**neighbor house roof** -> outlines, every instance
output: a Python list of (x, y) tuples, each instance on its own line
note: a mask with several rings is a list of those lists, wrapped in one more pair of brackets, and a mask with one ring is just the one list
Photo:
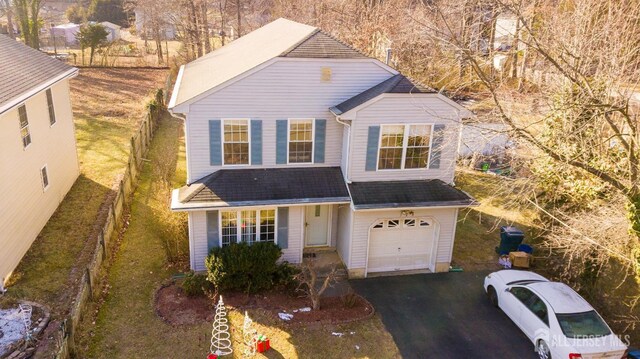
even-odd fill
[(172, 205), (172, 209), (229, 207), (310, 203), (349, 202), (350, 198), (340, 167), (309, 167), (305, 168), (238, 169), (219, 170), (191, 184), (175, 190)]
[(0, 81), (0, 114), (19, 104), (36, 93), (62, 79), (76, 74), (78, 70), (39, 51), (25, 45), (4, 35), (0, 35)]
[(396, 74), (388, 79), (349, 99), (329, 109), (336, 115), (340, 115), (349, 111), (385, 93), (400, 93), (404, 94), (415, 93), (436, 93), (436, 91), (408, 78), (401, 74)]
[(368, 58), (353, 48), (334, 38), (315, 27), (280, 18), (254, 31), (249, 33), (210, 53), (185, 65), (181, 69), (169, 107), (174, 108), (276, 57), (299, 58), (332, 58), (339, 59)]
[(102, 21), (104, 22), (100, 22), (100, 24), (106, 27), (108, 27), (114, 29), (119, 29), (122, 27), (118, 25), (110, 22), (108, 21)]
[(462, 207), (472, 205), (476, 202), (474, 198), (462, 191), (453, 187), (438, 179), (432, 179), (428, 180), (386, 181), (360, 182), (354, 182), (348, 185), (355, 210), (362, 209), (393, 208), (458, 206)]

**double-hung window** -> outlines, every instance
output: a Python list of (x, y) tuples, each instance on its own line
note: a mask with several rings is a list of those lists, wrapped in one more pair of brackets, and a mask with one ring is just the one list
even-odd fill
[(410, 124), (406, 125), (382, 125), (381, 130), (380, 143), (378, 157), (378, 170), (393, 169), (405, 169), (428, 168), (429, 159), (431, 144), (431, 136), (434, 125), (428, 124)]
[(25, 104), (18, 107), (19, 120), (21, 136), (23, 145), (23, 149), (24, 148), (28, 147), (31, 142), (31, 138), (29, 128), (29, 124)]
[(50, 126), (53, 126), (56, 122), (55, 110), (54, 105), (51, 88), (46, 90), (46, 95), (48, 110), (49, 116)]
[(288, 149), (288, 159), (289, 163), (312, 163), (313, 159), (314, 119), (290, 119), (288, 131), (289, 136)]
[(260, 210), (222, 211), (220, 215), (221, 221), (221, 244), (224, 246), (234, 243), (247, 242), (245, 243), (266, 242), (276, 242), (276, 213), (275, 209), (262, 209)]
[(223, 122), (223, 153), (224, 165), (248, 165), (249, 163), (250, 144), (249, 121), (248, 119), (225, 119)]

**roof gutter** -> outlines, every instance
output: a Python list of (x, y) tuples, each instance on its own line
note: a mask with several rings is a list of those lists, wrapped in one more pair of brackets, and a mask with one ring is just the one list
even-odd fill
[(173, 115), (173, 108), (176, 107), (177, 98), (179, 90), (182, 80), (185, 67), (185, 65), (181, 65), (181, 66), (178, 73), (172, 94), (168, 106), (167, 106), (172, 115)]
[(73, 67), (67, 71), (57, 76), (46, 82), (35, 87), (13, 99), (8, 102), (0, 107), (0, 115), (11, 109), (23, 103), (30, 98), (34, 96), (44, 90), (63, 80), (72, 78), (78, 75), (78, 68)]

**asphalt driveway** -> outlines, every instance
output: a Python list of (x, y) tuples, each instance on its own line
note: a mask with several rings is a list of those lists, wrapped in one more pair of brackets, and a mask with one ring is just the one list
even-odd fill
[(401, 353), (404, 358), (454, 358), (458, 359), (485, 358), (537, 358), (533, 345), (519, 329), (502, 311), (490, 305), (484, 294), (483, 279), (488, 272), (465, 272), (458, 273), (424, 274), (388, 277), (382, 277), (349, 281), (355, 291), (369, 300), (381, 316), (386, 327), (392, 335)]

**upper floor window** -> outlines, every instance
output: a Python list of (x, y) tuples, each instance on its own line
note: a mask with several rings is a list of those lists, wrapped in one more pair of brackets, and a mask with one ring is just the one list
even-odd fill
[(223, 155), (224, 165), (248, 165), (249, 163), (250, 144), (249, 125), (249, 119), (227, 119), (223, 121)]
[(29, 124), (27, 115), (26, 106), (22, 105), (18, 107), (19, 120), (21, 135), (22, 139), (23, 147), (24, 148), (28, 147), (31, 142), (31, 138), (29, 128)]
[(311, 163), (313, 160), (313, 153), (314, 123), (313, 119), (307, 119), (303, 120), (299, 119), (291, 119), (289, 122), (289, 132), (288, 155), (288, 159), (289, 163)]
[(251, 243), (263, 241), (271, 242), (275, 242), (276, 238), (276, 213), (275, 209), (264, 209), (260, 210), (222, 211), (220, 215), (221, 233), (221, 244), (224, 246), (234, 243), (238, 243), (242, 242)]
[(432, 124), (410, 124), (408, 125), (382, 125), (378, 158), (378, 169), (403, 169), (428, 168), (432, 128)]
[(56, 123), (56, 119), (54, 105), (51, 89), (47, 89), (46, 92), (47, 103), (49, 116), (50, 126), (54, 125)]
[(49, 184), (48, 173), (47, 167), (46, 165), (41, 168), (41, 178), (44, 191), (45, 190), (48, 188)]

